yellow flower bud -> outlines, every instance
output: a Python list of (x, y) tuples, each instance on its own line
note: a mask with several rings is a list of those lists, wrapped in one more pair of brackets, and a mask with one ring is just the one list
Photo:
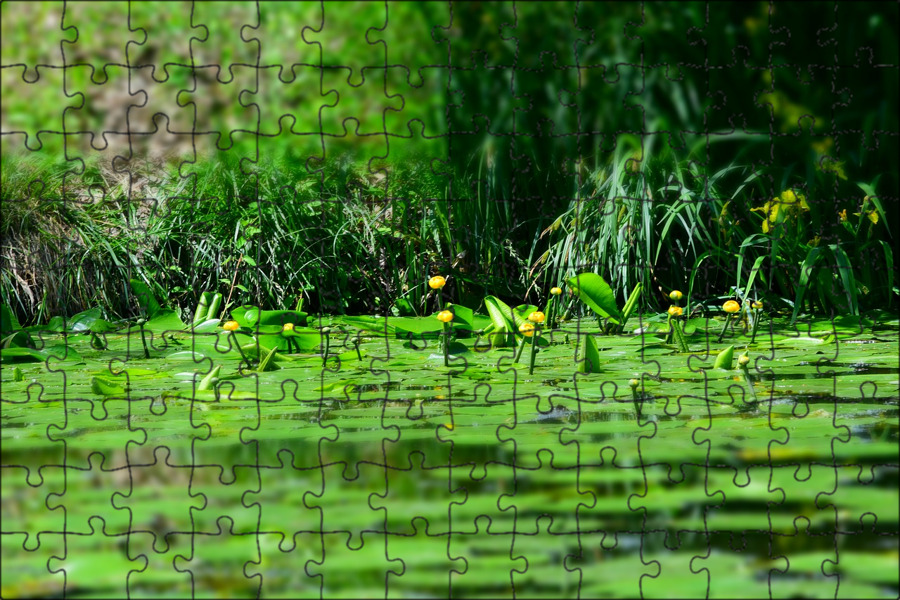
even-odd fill
[(680, 316), (683, 314), (683, 310), (681, 307), (675, 306), (674, 305), (669, 307), (668, 311), (667, 311), (669, 315), (675, 317)]
[(555, 287), (551, 288), (550, 293), (552, 295), (561, 295), (563, 290), (559, 287)]
[(534, 324), (527, 322), (523, 322), (519, 327), (519, 332), (528, 337), (532, 336), (534, 333)]
[(746, 367), (750, 361), (750, 357), (745, 354), (746, 355), (741, 355), (738, 359), (738, 365), (742, 367)]
[(672, 290), (674, 291), (670, 292), (669, 297), (672, 301), (676, 301), (676, 302), (681, 300), (683, 296), (682, 292), (681, 292), (677, 290)]
[(640, 383), (639, 380), (635, 379), (631, 379), (629, 382), (630, 388), (634, 389), (638, 387)]
[(438, 313), (437, 318), (440, 321), (444, 323), (448, 323), (452, 321), (454, 317), (453, 313), (449, 310), (445, 310)]
[(433, 289), (439, 289), (443, 288), (446, 283), (445, 277), (440, 276), (435, 276), (430, 278), (428, 282), (429, 287)]
[(724, 303), (723, 308), (727, 313), (736, 313), (740, 311), (740, 304), (734, 300), (730, 300)]
[(294, 328), (294, 324), (292, 323), (285, 323), (283, 326), (283, 330), (286, 331), (292, 331)]
[(539, 324), (545, 322), (545, 316), (543, 312), (535, 311), (528, 315), (528, 320), (534, 323), (538, 323)]
[(238, 330), (240, 326), (237, 322), (232, 320), (233, 321), (228, 321), (224, 323), (223, 328), (227, 331), (233, 331)]
[(761, 301), (754, 301), (751, 305), (753, 309), (757, 310), (761, 310), (763, 307), (763, 302)]

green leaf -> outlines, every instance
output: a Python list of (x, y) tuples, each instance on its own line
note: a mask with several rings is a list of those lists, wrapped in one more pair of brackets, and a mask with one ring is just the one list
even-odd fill
[(622, 312), (622, 326), (624, 327), (634, 310), (635, 306), (636, 306), (642, 291), (642, 285), (639, 281), (633, 289), (628, 299)]
[(801, 308), (804, 296), (809, 285), (810, 278), (815, 264), (819, 258), (821, 253), (821, 248), (817, 247), (811, 247), (801, 266), (800, 278), (798, 286), (796, 300), (795, 298), (794, 308), (790, 323), (794, 324)]
[(515, 307), (512, 311), (514, 322), (514, 332), (518, 333), (518, 328), (523, 323), (528, 322), (528, 316), (533, 312), (538, 310), (537, 306), (526, 304)]
[(714, 368), (718, 369), (733, 370), (733, 359), (734, 345), (727, 347), (718, 354), (714, 363)]
[(386, 335), (394, 334), (394, 330), (389, 324), (384, 317), (374, 316), (342, 316), (334, 321), (354, 327), (361, 330)]
[(711, 256), (710, 252), (706, 251), (699, 256), (695, 261), (692, 268), (689, 280), (689, 284), (684, 313), (686, 314), (690, 314), (690, 304), (695, 278), (703, 261)]
[(113, 380), (97, 377), (92, 377), (91, 382), (91, 389), (95, 394), (105, 396), (125, 396), (125, 388), (118, 382)]
[(454, 318), (450, 325), (455, 329), (459, 329), (470, 330), (474, 329), (473, 323), (474, 321), (474, 315), (473, 310), (462, 305), (449, 303), (446, 308), (454, 313)]
[(199, 299), (198, 304), (193, 316), (192, 323), (194, 326), (206, 320), (209, 305), (212, 299), (213, 294), (207, 291), (202, 293)]
[(131, 279), (129, 283), (137, 299), (139, 304), (146, 314), (148, 319), (152, 319), (162, 308), (147, 285), (141, 281), (136, 279)]
[(885, 259), (885, 271), (887, 279), (887, 288), (889, 291), (893, 289), (893, 272), (894, 266), (892, 253), (893, 253), (892, 249), (889, 244), (882, 240), (877, 240), (874, 242), (870, 242), (863, 247), (864, 250), (870, 245), (876, 242), (882, 246)]
[(486, 296), (484, 301), (494, 329), (491, 335), (491, 341), (492, 347), (503, 347), (515, 343), (516, 326), (514, 313), (510, 307), (494, 296)]
[[(291, 339), (294, 348), (298, 348), (302, 352), (312, 351), (320, 346), (323, 342), (323, 335), (319, 330), (312, 328), (295, 327), (293, 330), (281, 331), (279, 336), (265, 336), (261, 341), (271, 342), (274, 338), (276, 348), (283, 352), (290, 352), (291, 348), (288, 343), (288, 339)], [(260, 333), (263, 333), (261, 326)]]
[(844, 250), (837, 245), (833, 244), (828, 246), (833, 252), (842, 282), (844, 287), (844, 291), (847, 296), (850, 306), (851, 314), (855, 315), (859, 315), (858, 305), (856, 283), (852, 266), (848, 257)]
[(7, 335), (5, 334), (21, 330), (22, 328), (15, 315), (7, 304), (0, 304), (0, 335)]
[(18, 347), (35, 348), (35, 344), (31, 338), (29, 332), (24, 330), (21, 330), (5, 336), (0, 342), (0, 348), (13, 348)]
[(216, 293), (210, 301), (208, 309), (204, 320), (209, 320), (216, 319), (218, 314), (220, 310), (223, 299), (223, 295), (220, 293)]
[(278, 369), (274, 359), (276, 354), (278, 350), (277, 348), (272, 348), (259, 363), (257, 371), (260, 372), (264, 372)]
[(221, 365), (216, 365), (200, 382), (197, 387), (197, 391), (210, 390), (215, 389), (215, 385), (218, 381), (221, 369)]
[(595, 341), (593, 336), (587, 335), (585, 338), (585, 359), (579, 366), (579, 372), (584, 373), (596, 373), (600, 371), (600, 355)]
[(757, 275), (763, 262), (768, 256), (764, 255), (758, 257), (755, 261), (751, 270), (743, 296), (744, 298), (748, 297), (754, 283)]
[(622, 320), (622, 316), (617, 307), (613, 290), (603, 278), (594, 273), (584, 273), (568, 279), (567, 282), (577, 296), (593, 310), (602, 316), (613, 319), (618, 325)]
[(395, 301), (395, 305), (398, 311), (400, 316), (415, 316), (416, 313), (411, 303), (407, 299), (403, 298), (399, 298)]
[(487, 296), (484, 300), (488, 314), (496, 330), (503, 329), (511, 331), (515, 325), (515, 318), (512, 310), (508, 305), (498, 298), (494, 296)]
[(94, 331), (98, 333), (112, 331), (116, 328), (112, 324), (102, 318), (102, 313), (100, 307), (95, 307), (79, 313), (69, 318), (58, 316), (52, 317), (46, 326), (41, 327), (42, 330), (61, 332), (79, 332)]
[(149, 320), (144, 324), (144, 328), (149, 331), (161, 332), (166, 331), (184, 331), (188, 326), (184, 323), (173, 309), (159, 309), (153, 318)]
[(199, 324), (195, 321), (191, 331), (196, 334), (201, 333), (207, 333), (212, 332), (217, 330), (220, 324), (220, 319), (211, 319), (199, 322)]
[(9, 348), (4, 348), (0, 349), (0, 363), (7, 364), (34, 362), (45, 362), (47, 358), (41, 351), (20, 347), (13, 347)]
[(254, 330), (257, 325), (275, 325), (282, 326), (287, 323), (292, 323), (296, 326), (306, 326), (308, 314), (300, 311), (282, 310), (272, 310), (262, 311), (257, 307), (250, 305), (245, 305), (234, 309), (231, 313), (231, 317), (242, 327), (248, 327)]
[(41, 350), (35, 350), (30, 348), (18, 347), (4, 348), (0, 349), (0, 363), (7, 364), (34, 362), (45, 362), (51, 357), (64, 362), (82, 362), (81, 356), (71, 347), (64, 345), (57, 345), (52, 347)]

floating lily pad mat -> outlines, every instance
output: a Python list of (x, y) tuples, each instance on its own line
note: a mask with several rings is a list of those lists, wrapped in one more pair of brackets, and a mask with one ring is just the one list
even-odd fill
[[(438, 595), (450, 576), (455, 594), (468, 595), (515, 586), (531, 595), (565, 594), (574, 589), (593, 596), (679, 595), (764, 595), (768, 592), (833, 597), (839, 576), (841, 595), (878, 596), (897, 585), (898, 326), (895, 318), (840, 329), (822, 319), (795, 328), (778, 318), (765, 335), (734, 329), (718, 342), (719, 322), (686, 330), (692, 352), (680, 352), (659, 322), (625, 333), (603, 335), (595, 319), (572, 320), (544, 333), (530, 373), (530, 348), (494, 347), (476, 332), (456, 335), (446, 360), (438, 338), (367, 328), (376, 321), (333, 317), (314, 324), (318, 342), (300, 352), (275, 352), (270, 368), (259, 369), (261, 349), (247, 362), (223, 329), (153, 331), (145, 353), (138, 329), (108, 331), (100, 349), (89, 332), (32, 331), (41, 341), (28, 353), (2, 350), (4, 590), (15, 596), (59, 591), (59, 581), (44, 578), (41, 590), (28, 587), (47, 564), (68, 568), (68, 581), (113, 594), (129, 574), (138, 590), (190, 590), (190, 575), (233, 573), (230, 589), (250, 591), (240, 568), (313, 596), (320, 572), (333, 593), (377, 594), (387, 578), (389, 588)], [(581, 369), (588, 344), (596, 350), (596, 364)], [(432, 317), (404, 321), (409, 330), (435, 323)], [(732, 347), (732, 364), (715, 366), (727, 347)], [(246, 338), (275, 347), (263, 332)]]

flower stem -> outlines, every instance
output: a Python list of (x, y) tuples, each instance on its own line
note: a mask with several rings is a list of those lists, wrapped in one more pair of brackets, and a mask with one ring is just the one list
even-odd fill
[(690, 352), (685, 335), (681, 327), (681, 323), (676, 319), (672, 319), (671, 327), (679, 347), (679, 351), (685, 353)]
[(743, 372), (745, 380), (750, 391), (750, 395), (752, 396), (754, 403), (758, 403), (758, 399), (750, 376), (748, 367), (746, 365), (742, 365), (741, 368)]
[(751, 343), (755, 343), (755, 339), (757, 332), (761, 310), (755, 310), (754, 313), (753, 326), (751, 338)]
[(329, 352), (330, 337), (329, 332), (330, 334), (330, 328), (325, 327), (327, 328), (323, 328), (322, 332), (325, 337), (324, 343), (323, 362), (323, 368), (327, 364), (327, 360)]
[(523, 338), (521, 343), (518, 349), (514, 359), (514, 363), (518, 363), (525, 345), (525, 343), (527, 338), (528, 337), (523, 335)]
[(449, 323), (443, 323), (444, 334), (443, 343), (444, 364), (447, 368), (449, 365), (449, 344), (450, 328)]
[(139, 322), (142, 343), (144, 351), (144, 355), (145, 359), (149, 359), (150, 357), (149, 349), (148, 348), (145, 337), (144, 321), (142, 318)]
[(726, 317), (723, 328), (717, 340), (717, 342), (721, 342), (726, 332), (731, 318), (731, 314), (727, 314)]
[(530, 361), (529, 374), (532, 375), (534, 367), (536, 354), (536, 339), (539, 334), (539, 330), (536, 328), (531, 338), (531, 350)]
[(642, 409), (641, 411), (642, 403), (638, 393), (637, 388), (632, 388), (632, 394), (633, 406), (635, 411), (638, 418), (641, 418), (642, 414)]

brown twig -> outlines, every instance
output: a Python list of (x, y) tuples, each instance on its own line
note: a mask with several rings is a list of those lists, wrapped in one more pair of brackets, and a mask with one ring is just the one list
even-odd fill
[(223, 310), (226, 310), (229, 305), (235, 285), (240, 265), (243, 260), (243, 255), (241, 255), (238, 260), (236, 265), (234, 274), (228, 296), (223, 306)]

